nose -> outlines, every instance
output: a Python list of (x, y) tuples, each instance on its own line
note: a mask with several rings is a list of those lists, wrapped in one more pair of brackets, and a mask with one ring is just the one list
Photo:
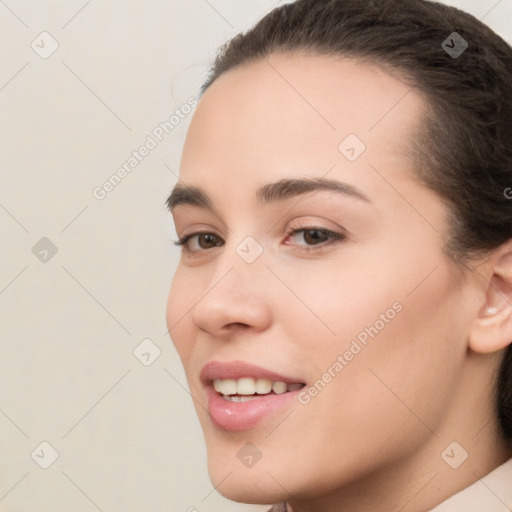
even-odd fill
[(261, 332), (269, 328), (272, 322), (272, 310), (267, 297), (268, 290), (260, 271), (241, 271), (235, 266), (215, 274), (211, 280), (202, 297), (192, 310), (192, 321), (198, 329), (205, 332), (218, 339), (228, 339), (243, 332)]

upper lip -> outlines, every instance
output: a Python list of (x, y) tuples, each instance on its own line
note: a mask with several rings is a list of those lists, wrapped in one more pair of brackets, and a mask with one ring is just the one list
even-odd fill
[(202, 369), (200, 373), (200, 378), (203, 383), (209, 384), (216, 379), (230, 379), (237, 380), (244, 377), (251, 377), (257, 379), (268, 379), (274, 382), (279, 381), (287, 383), (304, 383), (299, 379), (282, 375), (270, 370), (241, 361), (224, 362), (218, 361), (209, 361)]

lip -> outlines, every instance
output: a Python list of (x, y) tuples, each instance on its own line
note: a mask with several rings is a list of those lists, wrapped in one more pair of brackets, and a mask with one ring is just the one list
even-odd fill
[(245, 377), (268, 379), (274, 382), (279, 381), (287, 383), (293, 383), (302, 382), (302, 380), (282, 375), (264, 368), (240, 361), (227, 362), (211, 361), (203, 367), (200, 374), (200, 378), (203, 384), (209, 384), (215, 379), (232, 379), (236, 380)]
[(246, 402), (233, 402), (226, 400), (213, 389), (213, 379), (232, 379), (236, 380), (244, 377), (261, 378), (288, 383), (302, 383), (303, 380), (279, 374), (270, 370), (240, 361), (228, 362), (211, 361), (204, 366), (199, 374), (205, 390), (210, 418), (214, 425), (224, 430), (233, 431), (241, 431), (251, 429), (270, 415), (281, 412), (295, 399), (300, 390), (291, 391), (281, 394), (262, 395)]

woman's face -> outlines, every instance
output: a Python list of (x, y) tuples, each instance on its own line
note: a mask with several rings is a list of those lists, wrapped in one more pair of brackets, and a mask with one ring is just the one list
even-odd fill
[(414, 164), (407, 155), (408, 145), (421, 121), (423, 99), (403, 83), (376, 68), (333, 57), (278, 55), (232, 70), (215, 81), (202, 98), (190, 126), (182, 158), (179, 184), (171, 200), (177, 235), (187, 239), (171, 288), (166, 316), (170, 333), (183, 363), (207, 444), (210, 476), (221, 493), (235, 500), (262, 503), (327, 494), (364, 477), (390, 471), (396, 461), (409, 468), (437, 457), (453, 439), (442, 437), (456, 397), (462, 393), (459, 383), (467, 352), (468, 317), (477, 305), (468, 284), (443, 251), (448, 229), (445, 202), (415, 179)]

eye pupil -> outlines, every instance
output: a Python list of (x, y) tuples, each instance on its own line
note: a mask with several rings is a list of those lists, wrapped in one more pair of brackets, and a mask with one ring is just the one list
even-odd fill
[(198, 241), (199, 245), (202, 249), (207, 249), (219, 245), (217, 241), (216, 242), (216, 237), (215, 235), (206, 233), (207, 234), (202, 234), (198, 237)]
[(306, 230), (304, 233), (304, 239), (307, 243), (312, 245), (324, 242), (328, 240), (328, 236), (326, 232), (316, 229), (312, 229), (310, 230)]

